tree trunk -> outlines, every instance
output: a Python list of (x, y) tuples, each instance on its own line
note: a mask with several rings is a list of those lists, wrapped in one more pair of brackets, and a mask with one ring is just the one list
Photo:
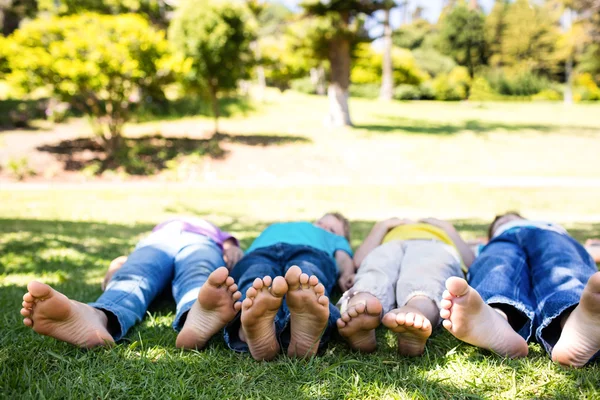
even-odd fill
[(383, 54), (382, 77), (382, 82), (380, 92), (380, 99), (388, 101), (392, 100), (393, 96), (393, 75), (392, 52), (392, 31), (390, 25), (390, 10), (386, 9), (383, 23), (384, 27), (384, 34), (383, 41), (384, 47)]
[(251, 45), (255, 53), (256, 59), (257, 57), (258, 63), (256, 69), (258, 84), (258, 93), (257, 100), (263, 102), (266, 90), (266, 80), (264, 68), (261, 61), (262, 53), (258, 41), (253, 41)]
[(323, 67), (324, 66), (320, 65), (316, 68), (310, 68), (310, 74), (311, 82), (315, 87), (316, 94), (322, 96), (326, 95), (327, 92), (325, 78), (325, 72)]
[[(564, 104), (569, 105), (573, 104), (573, 56), (574, 48), (570, 48), (565, 67), (565, 79), (566, 83), (564, 93)], [(568, 27), (568, 29), (572, 29), (572, 23), (573, 15), (571, 10), (568, 7), (565, 11), (565, 15), (566, 19), (565, 23)]]
[(219, 127), (218, 120), (220, 116), (220, 111), (219, 106), (217, 89), (214, 85), (210, 84), (209, 87), (210, 100), (211, 102), (214, 120), (214, 133), (217, 134), (219, 133)]
[[(329, 47), (329, 58), (331, 69), (331, 77), (330, 84), (328, 88), (328, 94), (330, 102), (330, 114), (329, 121), (334, 126), (352, 126), (348, 104), (350, 77), (350, 65), (351, 61), (350, 48), (350, 42), (348, 38), (340, 35), (331, 41)], [(346, 28), (350, 17), (342, 15), (345, 24), (344, 29)]]

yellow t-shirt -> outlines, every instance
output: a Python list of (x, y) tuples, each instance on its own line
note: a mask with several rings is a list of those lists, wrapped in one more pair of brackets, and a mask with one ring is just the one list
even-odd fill
[[(460, 256), (458, 249), (452, 240), (445, 231), (438, 227), (424, 223), (417, 223), (415, 224), (411, 224), (399, 225), (388, 232), (383, 238), (382, 243), (398, 240), (438, 240), (455, 248)], [(466, 267), (461, 259), (461, 266), (464, 272), (466, 271)]]

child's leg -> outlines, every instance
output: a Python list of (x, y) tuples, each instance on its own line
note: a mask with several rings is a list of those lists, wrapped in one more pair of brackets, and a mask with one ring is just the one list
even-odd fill
[(380, 323), (382, 311), (387, 313), (395, 304), (394, 284), (398, 279), (400, 267), (404, 253), (402, 241), (393, 241), (379, 246), (369, 253), (362, 263), (356, 274), (354, 286), (344, 294), (338, 303), (340, 307), (341, 317), (337, 322), (339, 332), (349, 343), (351, 347), (360, 351), (369, 352), (374, 351), (376, 347), (375, 329)]
[(469, 269), (470, 287), (464, 279), (456, 277), (449, 278), (446, 283), (447, 290), (443, 293), (440, 315), (444, 320), (443, 325), (453, 335), (464, 342), (493, 351), (504, 356), (513, 357), (522, 357), (527, 355), (528, 349), (526, 340), (531, 336), (534, 316), (533, 306), (534, 302), (531, 298), (531, 283), (527, 258), (519, 243), (519, 235), (506, 233), (489, 243)]
[(422, 354), (433, 327), (437, 326), (439, 322), (439, 302), (442, 296), (446, 279), (453, 276), (463, 276), (460, 265), (460, 260), (456, 251), (452, 246), (436, 241), (412, 240), (405, 242), (405, 253), (396, 286), (396, 296), (398, 308), (387, 313), (383, 319), (384, 325), (396, 333), (398, 337), (398, 350), (402, 355), (416, 356)]
[(224, 338), (229, 347), (235, 351), (244, 352), (249, 351), (256, 360), (272, 360), (280, 351), (280, 345), (277, 339), (279, 333), (280, 319), (284, 317), (281, 308), (284, 296), (287, 291), (287, 284), (282, 276), (283, 270), (277, 259), (276, 245), (258, 249), (243, 257), (236, 265), (231, 272), (231, 276), (237, 283), (241, 293), (242, 307), (241, 315), (235, 318), (225, 327)]
[[(597, 279), (591, 277), (598, 272), (596, 265), (583, 247), (569, 236), (550, 231), (529, 228), (525, 233), (523, 240), (530, 265), (533, 294), (535, 294), (538, 306), (536, 310), (540, 323), (536, 331), (536, 338), (557, 361), (564, 364), (580, 367), (587, 363), (600, 348), (600, 316), (594, 310), (600, 311), (600, 297), (596, 302), (594, 293), (600, 291), (596, 286)], [(587, 300), (579, 307), (580, 300)], [(562, 321), (565, 329), (561, 329)], [(558, 347), (555, 351), (554, 344)]]
[(21, 314), (26, 317), (24, 323), (39, 333), (83, 347), (91, 347), (102, 344), (107, 341), (119, 340), (134, 324), (142, 319), (150, 303), (163, 289), (172, 277), (174, 255), (179, 249), (179, 232), (167, 227), (165, 229), (155, 232), (139, 243), (124, 265), (116, 271), (105, 291), (97, 301), (88, 305), (70, 300), (65, 296), (46, 285), (38, 282), (31, 282), (28, 286), (29, 292), (25, 295)]
[(241, 307), (241, 302), (237, 301), (241, 296), (233, 279), (229, 275), (229, 271), (225, 268), (221, 250), (210, 238), (187, 232), (183, 236), (188, 236), (190, 244), (182, 248), (175, 257), (175, 276), (173, 280), (172, 290), (177, 306), (176, 316), (173, 325), (175, 330), (180, 331), (176, 343), (177, 347), (202, 349), (209, 339), (233, 319)]

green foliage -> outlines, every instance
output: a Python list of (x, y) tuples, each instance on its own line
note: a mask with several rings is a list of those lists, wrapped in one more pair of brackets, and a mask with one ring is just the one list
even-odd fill
[(10, 70), (8, 62), (8, 48), (9, 44), (7, 39), (1, 36), (0, 37), (0, 80), (6, 74), (11, 71)]
[(394, 99), (399, 100), (419, 100), (421, 97), (421, 91), (418, 86), (405, 84), (403, 84), (396, 87), (394, 91)]
[(576, 89), (574, 97), (575, 101), (595, 101), (600, 100), (600, 88), (597, 86), (590, 73), (584, 73), (577, 76), (574, 81)]
[(356, 84), (353, 83), (349, 88), (350, 96), (353, 97), (357, 97), (373, 99), (378, 98), (380, 93), (381, 85), (372, 83)]
[(507, 8), (504, 18), (505, 27), (501, 32), (501, 38), (500, 53), (494, 57), (495, 63), (503, 65), (528, 69), (536, 73), (550, 75), (556, 71), (558, 63), (556, 51), (559, 40), (559, 33), (557, 20), (558, 16), (551, 14), (549, 10), (528, 0), (517, 0)]
[[(352, 68), (351, 75), (351, 82), (358, 84), (364, 84), (381, 83), (383, 57), (381, 53), (376, 53), (369, 44), (364, 43), (357, 46), (355, 54), (356, 60)], [(393, 76), (395, 85), (404, 84), (418, 85), (429, 78), (428, 74), (420, 70), (410, 50), (397, 48), (393, 48), (392, 51)]]
[(486, 64), (486, 50), (484, 28), (484, 16), (479, 9), (469, 9), (464, 2), (460, 2), (451, 8), (447, 14), (441, 19), (439, 48), (443, 53), (453, 57), (458, 64), (467, 67), (471, 78), (474, 77), (476, 67)]
[(455, 67), (450, 73), (438, 75), (431, 83), (436, 100), (450, 101), (465, 100), (468, 96), (468, 91), (471, 81), (468, 71), (465, 67)]
[(555, 89), (545, 89), (532, 96), (532, 100), (537, 101), (559, 101), (563, 100), (563, 94), (557, 90)]
[(491, 66), (497, 67), (502, 64), (502, 45), (507, 25), (506, 16), (510, 3), (504, 0), (500, 0), (495, 2), (494, 6), (485, 21), (485, 39), (490, 56), (488, 61)]
[(28, 157), (21, 157), (19, 158), (12, 158), (8, 160), (7, 167), (10, 172), (17, 180), (21, 181), (29, 177), (36, 175), (36, 172), (30, 167)]
[(551, 87), (550, 81), (546, 78), (530, 71), (526, 69), (519, 69), (505, 68), (493, 70), (487, 73), (486, 77), (490, 85), (495, 92), (502, 95), (515, 96), (528, 96), (536, 94)]
[(316, 65), (315, 60), (310, 60), (305, 58), (293, 49), (293, 39), (289, 36), (285, 36), (281, 38), (269, 37), (262, 39), (259, 43), (262, 55), (261, 61), (262, 65), (265, 69), (265, 76), (268, 85), (276, 87), (282, 90), (288, 89), (292, 80), (300, 78), (308, 75), (311, 67)]
[[(238, 80), (248, 78), (253, 56), (249, 46), (254, 37), (246, 23), (247, 15), (245, 10), (231, 2), (225, 1), (216, 2), (208, 0), (197, 1), (193, 0), (181, 1), (169, 30), (169, 37), (176, 48), (186, 59), (186, 68), (183, 75), (182, 81), (186, 88), (210, 98), (216, 122), (219, 116), (218, 98), (223, 93), (234, 91), (237, 87)], [(219, 126), (214, 126), (217, 131)]]
[(290, 89), (301, 93), (310, 94), (316, 94), (316, 87), (312, 81), (308, 76), (304, 78), (297, 79), (290, 81)]
[(600, 43), (595, 43), (588, 46), (581, 58), (580, 63), (578, 66), (578, 71), (585, 73), (589, 73), (593, 78), (595, 82), (600, 84)]
[(433, 76), (443, 73), (449, 73), (457, 64), (452, 58), (445, 55), (433, 48), (420, 48), (412, 51), (416, 63), (419, 68), (425, 72)]
[(56, 99), (68, 103), (90, 117), (96, 134), (102, 138), (108, 152), (116, 151), (119, 145), (122, 127), (129, 118), (132, 107), (130, 99), (146, 89), (157, 89), (170, 81), (168, 45), (162, 32), (152, 29), (142, 17), (130, 14), (110, 16), (87, 13), (79, 15), (63, 17), (40, 18), (25, 25), (10, 37), (11, 47), (9, 57), (9, 64), (12, 71), (10, 78), (26, 90), (30, 91), (38, 87), (47, 87)]
[(433, 25), (424, 19), (419, 19), (408, 24), (403, 25), (393, 33), (393, 44), (398, 47), (406, 48), (411, 50), (430, 47), (430, 39), (435, 33)]

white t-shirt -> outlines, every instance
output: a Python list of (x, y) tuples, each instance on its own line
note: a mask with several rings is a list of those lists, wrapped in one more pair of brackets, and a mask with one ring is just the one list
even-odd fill
[(518, 219), (506, 223), (497, 228), (494, 233), (493, 238), (497, 237), (509, 230), (514, 228), (525, 227), (533, 227), (553, 231), (561, 234), (568, 235), (567, 231), (560, 225), (543, 221), (535, 221), (523, 219)]

